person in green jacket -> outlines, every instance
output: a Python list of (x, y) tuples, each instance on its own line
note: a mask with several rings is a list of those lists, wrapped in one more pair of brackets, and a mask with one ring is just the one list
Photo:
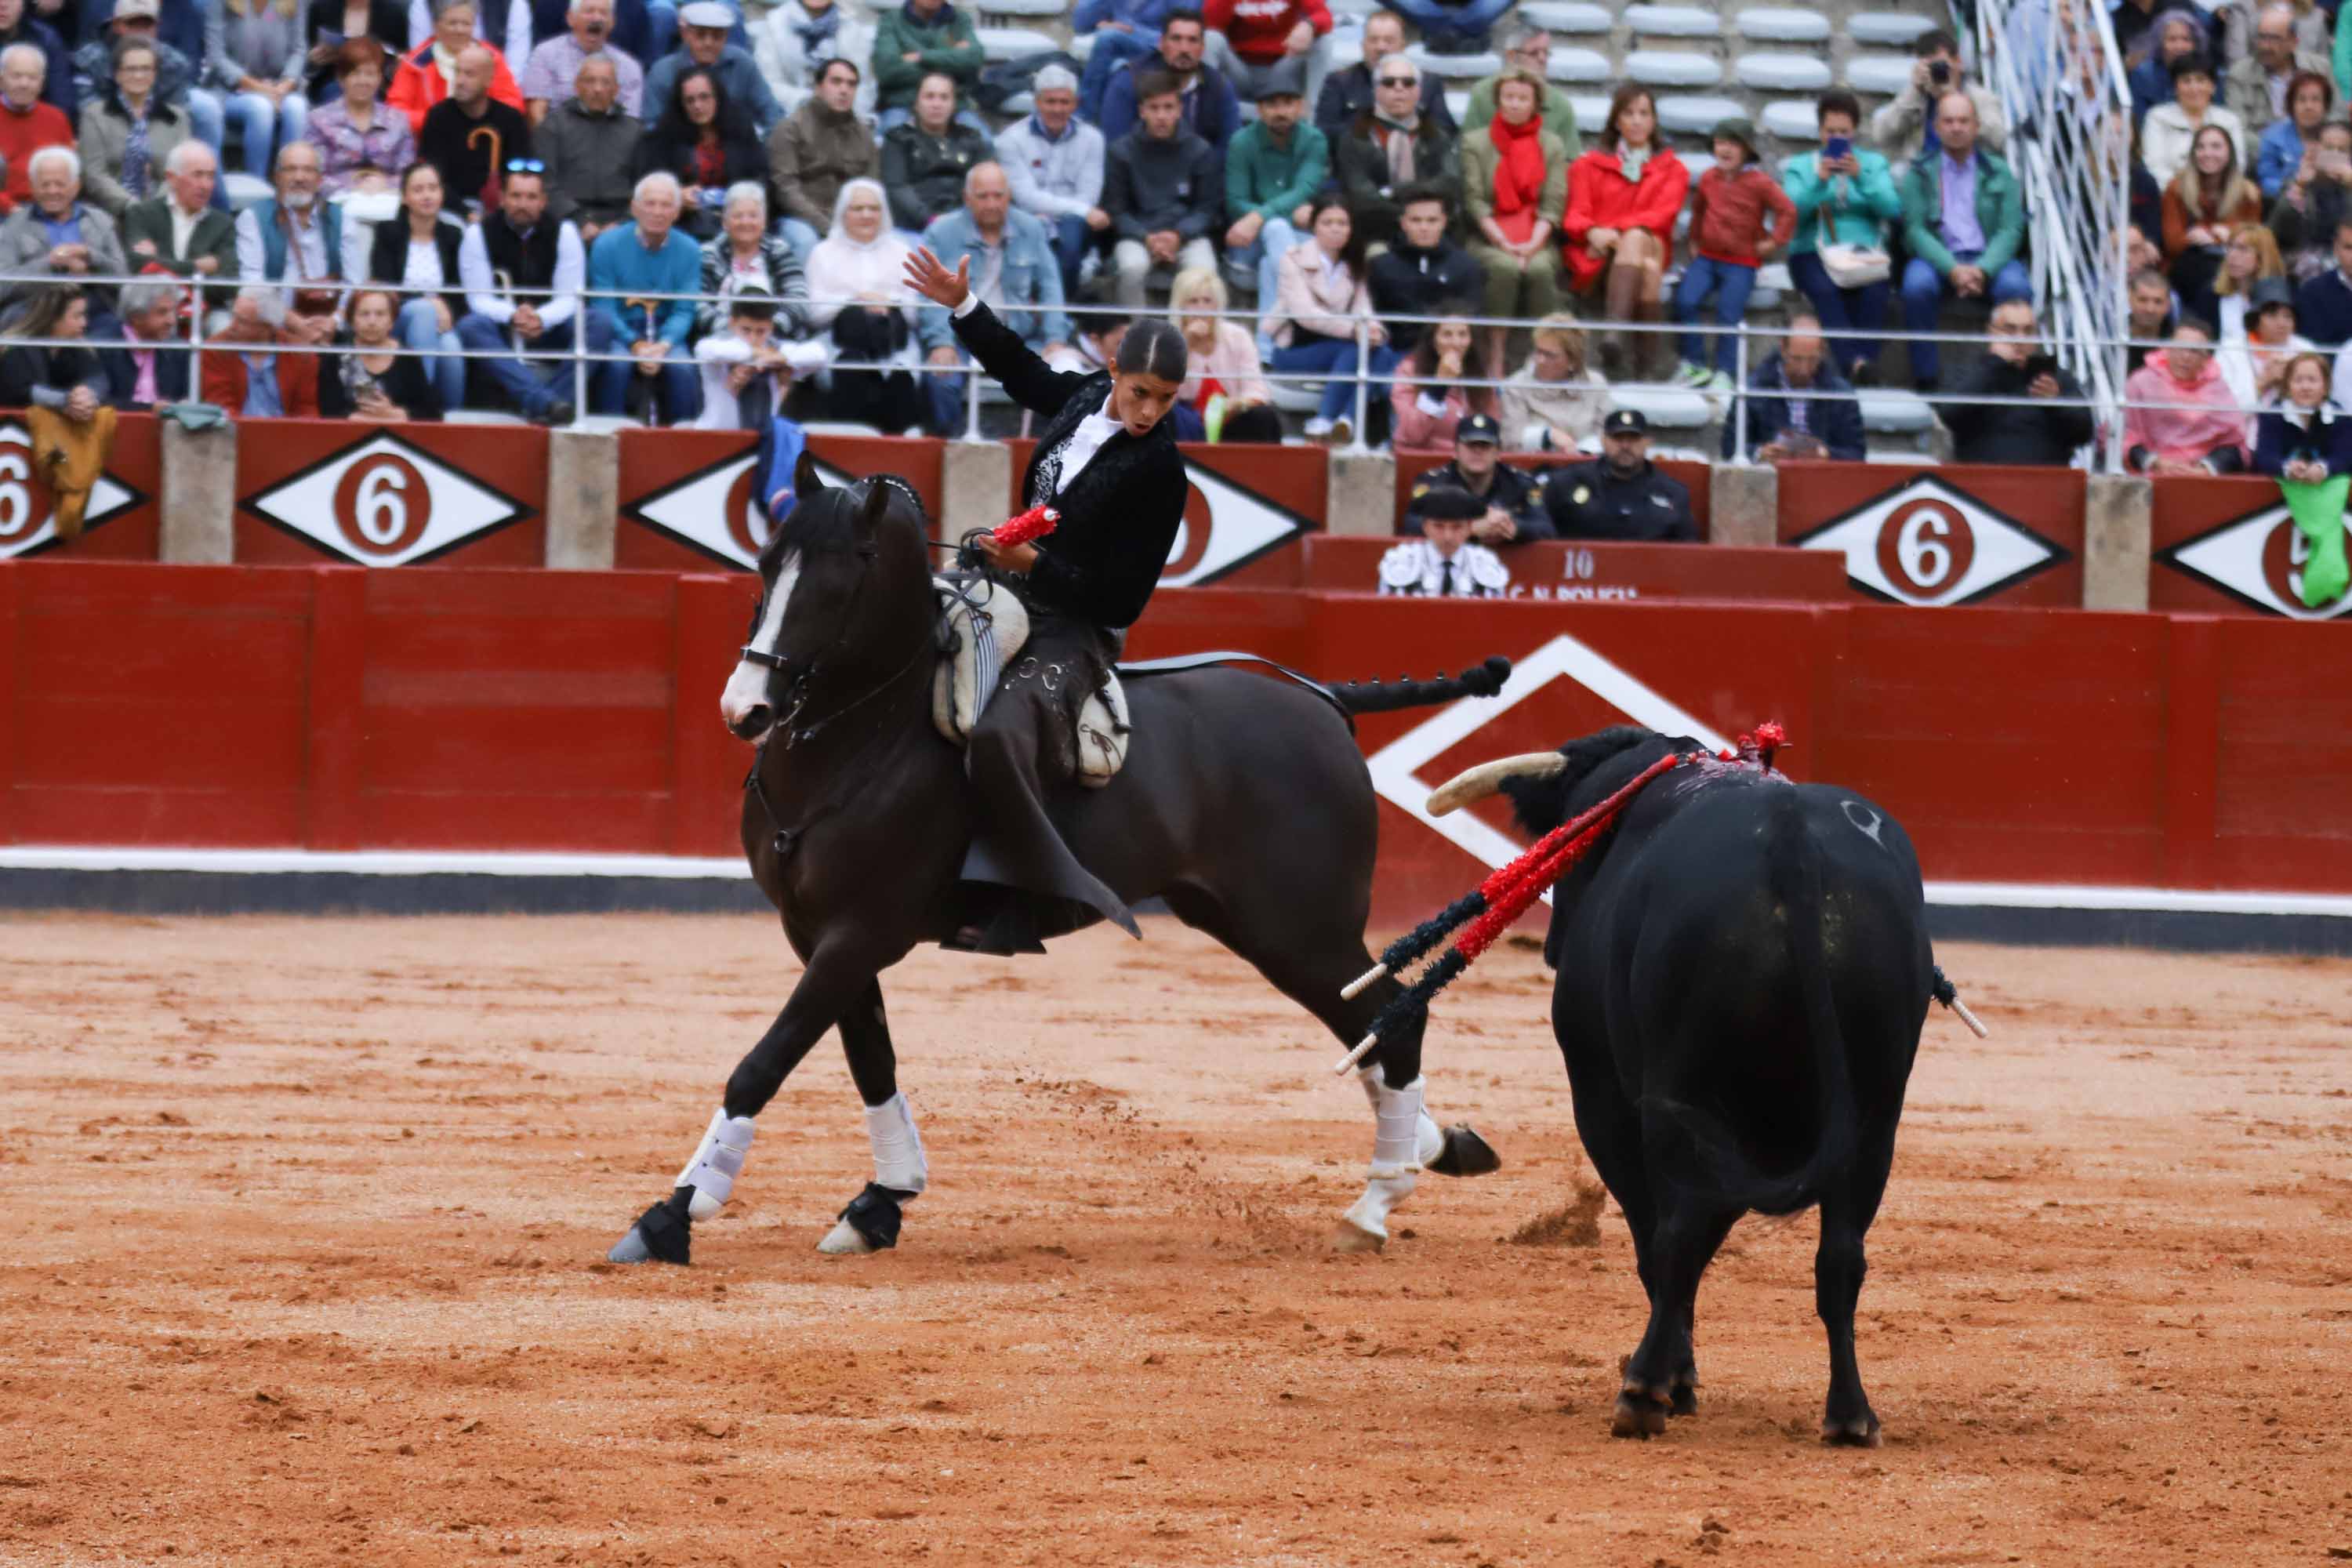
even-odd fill
[[(2032, 301), (2031, 278), (2020, 256), (2024, 238), (2024, 216), (2020, 184), (2007, 162), (1978, 146), (1976, 106), (1964, 91), (1945, 94), (1936, 104), (1936, 133), (1940, 150), (1914, 161), (1905, 178), (1903, 195), (1906, 242), (1911, 258), (1902, 279), (1903, 312), (1906, 331), (1934, 332), (1945, 294), (1988, 301), (1993, 308), (2011, 300)], [(1916, 340), (1907, 345), (1915, 386), (1922, 393), (1936, 391), (1940, 384), (1937, 344)]]
[(1276, 293), (1282, 256), (1306, 237), (1312, 199), (1325, 183), (1329, 170), (1329, 143), (1321, 131), (1305, 121), (1303, 62), (1286, 58), (1265, 69), (1258, 84), (1257, 120), (1236, 132), (1228, 147), (1225, 164), (1225, 211), (1231, 221), (1224, 236), (1223, 271), (1231, 289), (1255, 289), (1260, 307), (1271, 307)]
[(872, 59), (877, 89), (877, 133), (883, 133), (913, 118), (913, 103), (924, 75), (943, 71), (955, 80), (960, 102), (956, 119), (985, 135), (990, 132), (971, 105), (971, 94), (986, 60), (971, 16), (945, 0), (905, 0), (899, 8), (881, 13), (877, 25)]
[[(1523, 70), (1541, 81), (1547, 81), (1550, 46), (1549, 34), (1538, 25), (1522, 24), (1507, 36), (1503, 71), (1479, 80), (1472, 89), (1461, 126), (1465, 138), (1490, 124), (1496, 111), (1496, 89), (1501, 78), (1514, 70)], [(1583, 153), (1573, 104), (1565, 90), (1555, 89), (1547, 92), (1540, 110), (1541, 129), (1560, 142), (1570, 163)]]
[(1817, 122), (1823, 151), (1793, 159), (1783, 171), (1782, 184), (1797, 213), (1787, 263), (1793, 282), (1805, 294), (1822, 321), (1833, 361), (1858, 387), (1873, 380), (1881, 345), (1874, 332), (1885, 323), (1892, 278), (1843, 289), (1831, 277), (1819, 254), (1823, 245), (1838, 245), (1886, 253), (1891, 226), (1904, 217), (1904, 204), (1885, 155), (1856, 146), (1861, 113), (1859, 100), (1850, 89), (1832, 88), (1817, 100)]

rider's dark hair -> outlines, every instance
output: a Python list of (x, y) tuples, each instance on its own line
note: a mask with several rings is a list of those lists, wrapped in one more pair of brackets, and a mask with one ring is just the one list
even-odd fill
[(1121, 340), (1114, 366), (1119, 374), (1148, 374), (1168, 382), (1181, 384), (1187, 378), (1188, 349), (1181, 332), (1167, 320), (1149, 318), (1134, 321)]

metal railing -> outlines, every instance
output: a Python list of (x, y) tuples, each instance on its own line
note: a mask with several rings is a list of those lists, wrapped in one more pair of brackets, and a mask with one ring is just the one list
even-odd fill
[[(2081, 378), (2082, 395), (2043, 399), (1945, 390), (1927, 394), (1864, 388), (1806, 393), (1816, 401), (1916, 401), (1932, 407), (1954, 405), (2085, 408), (2102, 429), (2104, 467), (2125, 468), (2124, 427), (2130, 410), (2211, 409), (2207, 402), (2124, 396), (2122, 368), (2131, 349), (2166, 347), (2160, 341), (2096, 334), (2053, 340), (2048, 346), (2060, 360), (2104, 370), (2096, 378)], [(1615, 381), (1609, 393), (1676, 394), (1706, 399), (1710, 417), (1693, 433), (1730, 419), (1734, 461), (1749, 458), (1745, 402), (1757, 389), (1748, 384), (1763, 356), (1759, 342), (1776, 347), (1787, 339), (1786, 329), (1706, 323), (1622, 323), (1581, 322), (1591, 361), (1594, 342), (1610, 335), (1733, 338), (1734, 387), (1712, 390), (1673, 382)], [(1346, 375), (1261, 368), (1258, 377), (1269, 384), (1324, 388), (1336, 380), (1349, 383), (1355, 447), (1364, 446), (1371, 399), (1392, 383), (1411, 380), (1409, 361), (1383, 372), (1370, 368), (1373, 329), (1466, 321), (1475, 331), (1497, 325), (1523, 331), (1532, 324), (1520, 318), (1442, 316), (1356, 317), (1357, 366)], [(590, 366), (635, 361), (625, 345), (599, 353), (588, 348), (586, 331), (574, 329), (568, 347), (541, 354), (513, 345), (484, 350), (408, 347), (395, 341), (371, 349), (373, 353), (432, 359), (533, 359), (569, 366), (575, 410), (588, 411)], [(889, 360), (831, 359), (823, 373), (897, 373), (963, 378), (964, 440), (980, 440), (984, 373), (975, 363), (929, 364), (911, 334), (909, 348)], [(222, 306), (190, 312), (185, 338), (155, 342), (192, 353), (191, 396), (200, 395), (202, 357), (207, 353), (266, 352), (271, 354), (343, 354), (354, 352), (349, 343), (247, 345), (207, 334), (205, 317)], [(1927, 342), (1990, 349), (1984, 333), (1875, 331), (1853, 334), (1890, 344)], [(729, 295), (631, 291), (628, 304), (725, 304)], [(1076, 324), (1088, 319), (1131, 320), (1144, 313), (1116, 306), (1074, 305), (1061, 310)], [(1512, 383), (1507, 374), (1451, 378), (1449, 385), (1499, 393)], [(575, 323), (611, 299), (583, 289), (571, 291)], [(0, 342), (89, 348), (126, 346), (54, 337), (0, 338)], [(134, 278), (76, 277), (72, 283), (107, 286), (163, 280), (147, 273)], [(878, 301), (827, 299), (787, 301), (814, 309), (866, 307)], [(553, 300), (562, 296), (554, 289), (502, 290), (509, 300)], [(277, 286), (205, 281), (207, 295), (233, 296), (238, 289)], [(1256, 326), (1256, 312), (1227, 310), (1218, 319)], [(19, 277), (8, 280), (25, 286), (62, 280)], [(2221, 353), (2246, 353), (2242, 342), (2219, 344)], [(698, 363), (688, 355), (667, 363), (695, 368)], [(2262, 405), (2238, 405), (2251, 420)], [(1834, 363), (1838, 338), (1826, 334)], [(333, 286), (347, 296), (354, 287)]]

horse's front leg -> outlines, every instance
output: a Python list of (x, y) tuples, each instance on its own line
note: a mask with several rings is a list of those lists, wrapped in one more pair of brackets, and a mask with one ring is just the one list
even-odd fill
[(912, 1112), (896, 1080), (895, 1056), (878, 982), (870, 984), (836, 1020), (852, 1076), (861, 1099), (874, 1160), (874, 1178), (841, 1212), (834, 1227), (817, 1245), (827, 1254), (865, 1254), (896, 1246), (901, 1226), (904, 1207), (928, 1186), (928, 1161)]
[(778, 1017), (730, 1075), (723, 1102), (667, 1198), (650, 1207), (607, 1254), (610, 1261), (688, 1263), (691, 1221), (713, 1215), (727, 1202), (741, 1172), (754, 1135), (753, 1121), (818, 1039), (869, 989), (879, 993), (874, 979), (880, 967), (865, 944), (838, 940), (820, 943), (809, 955), (805, 970)]

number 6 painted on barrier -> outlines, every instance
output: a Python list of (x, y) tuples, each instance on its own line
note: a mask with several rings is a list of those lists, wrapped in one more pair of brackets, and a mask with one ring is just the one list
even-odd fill
[(1951, 552), (1941, 541), (1949, 534), (1949, 523), (1937, 511), (1923, 508), (1906, 521), (1898, 535), (1897, 552), (1902, 570), (1920, 590), (1932, 590), (1941, 585), (1952, 564)]
[(27, 528), (37, 524), (32, 495), (27, 483), (30, 477), (30, 463), (21, 450), (12, 447), (0, 450), (0, 539), (14, 538)]
[(399, 541), (407, 529), (406, 477), (399, 466), (389, 464), (373, 465), (362, 478), (354, 498), (355, 522), (363, 540), (381, 547), (390, 547)]

